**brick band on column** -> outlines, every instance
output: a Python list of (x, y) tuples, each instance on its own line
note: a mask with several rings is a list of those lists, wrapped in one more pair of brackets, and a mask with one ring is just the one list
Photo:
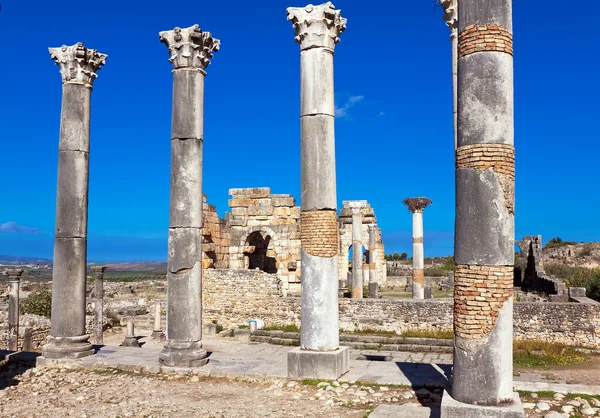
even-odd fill
[(413, 238), (412, 241), (414, 243), (423, 243), (423, 239), (422, 237), (420, 238)]
[(482, 339), (489, 334), (493, 328), (497, 317), (505, 302), (511, 298), (513, 293), (514, 266), (455, 265), (454, 325), (456, 336), (468, 339)]
[(414, 269), (413, 272), (413, 283), (417, 283), (418, 284), (423, 288), (424, 288), (425, 282), (424, 274), (424, 270), (420, 269)]
[(512, 35), (507, 29), (502, 26), (491, 24), (484, 25), (474, 24), (470, 24), (459, 34), (458, 47), (458, 58), (463, 57), (472, 53), (488, 51), (499, 52), (504, 52), (513, 56), (513, 44)]
[(301, 223), (300, 227), (301, 235), (301, 245), (303, 250), (308, 254), (315, 256), (327, 258), (337, 256), (339, 252), (339, 236), (337, 214), (335, 210), (315, 210), (311, 211), (306, 211), (301, 213)]

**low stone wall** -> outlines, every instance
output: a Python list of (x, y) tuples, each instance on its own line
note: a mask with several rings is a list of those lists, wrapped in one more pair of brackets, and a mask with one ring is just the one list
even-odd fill
[[(386, 283), (382, 287), (387, 289), (390, 288), (398, 288), (402, 289), (412, 282), (412, 275), (403, 275), (401, 276), (387, 276)], [(425, 285), (430, 286), (434, 288), (439, 288), (441, 284), (446, 278), (446, 276), (425, 276)]]

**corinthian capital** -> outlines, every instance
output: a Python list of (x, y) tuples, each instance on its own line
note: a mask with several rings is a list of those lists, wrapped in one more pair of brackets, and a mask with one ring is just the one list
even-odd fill
[(317, 47), (327, 48), (333, 50), (335, 45), (340, 41), (339, 36), (346, 28), (347, 19), (341, 17), (341, 10), (336, 10), (331, 1), (317, 6), (310, 4), (303, 8), (287, 8), (287, 19), (292, 21), (294, 29), (296, 34), (295, 41), (300, 44), (302, 50)]
[(173, 64), (174, 69), (189, 68), (194, 68), (199, 69), (204, 72), (210, 63), (210, 59), (215, 55), (212, 54), (220, 49), (220, 40), (213, 38), (210, 32), (203, 32), (198, 25), (194, 25), (184, 29), (177, 27), (170, 31), (164, 31), (159, 33), (160, 41), (165, 44), (168, 48), (170, 55), (169, 61)]
[(63, 83), (73, 83), (82, 84), (91, 87), (94, 81), (97, 76), (96, 72), (104, 65), (107, 55), (99, 53), (94, 49), (88, 49), (80, 42), (72, 46), (62, 46), (58, 48), (49, 48), (50, 56), (56, 63), (60, 67)]
[(444, 9), (443, 19), (447, 21), (446, 24), (452, 32), (456, 31), (458, 27), (458, 19), (457, 0), (440, 0), (440, 3)]

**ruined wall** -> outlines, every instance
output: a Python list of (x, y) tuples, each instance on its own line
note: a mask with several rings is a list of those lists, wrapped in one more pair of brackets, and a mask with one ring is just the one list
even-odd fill
[[(349, 258), (349, 252), (352, 245), (352, 213), (349, 205), (349, 201), (343, 201), (343, 207), (340, 212), (338, 219), (340, 227), (340, 242), (339, 271), (339, 280), (346, 280), (350, 265)], [(381, 285), (385, 285), (387, 276), (387, 267), (386, 263), (383, 243), (380, 228), (376, 227), (377, 234), (375, 254), (375, 273), (376, 281)], [(361, 210), (362, 218), (362, 231), (361, 238), (363, 247), (363, 251), (368, 251), (369, 243), (369, 238), (368, 225), (377, 225), (377, 221), (372, 207), (367, 202)], [(366, 258), (363, 257), (363, 270), (365, 279), (364, 284), (368, 284), (366, 270)]]
[(203, 222), (202, 261), (203, 269), (220, 268), (229, 268), (229, 227), (225, 219), (220, 219), (217, 213), (215, 206), (207, 203), (206, 194), (203, 197)]
[(284, 292), (300, 292), (300, 209), (296, 204), (295, 200), (290, 194), (271, 194), (269, 188), (247, 188), (245, 189), (230, 189), (229, 193), (232, 198), (229, 202), (232, 211), (227, 214), (230, 230), (229, 267), (233, 269), (247, 269), (253, 267), (272, 273), (276, 273), (282, 284)]

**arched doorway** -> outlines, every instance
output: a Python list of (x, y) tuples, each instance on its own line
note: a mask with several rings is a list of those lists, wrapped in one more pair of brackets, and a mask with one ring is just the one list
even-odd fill
[(258, 269), (271, 274), (277, 273), (277, 265), (272, 243), (272, 237), (263, 231), (256, 231), (249, 234), (245, 241), (244, 252), (245, 264), (250, 270)]

